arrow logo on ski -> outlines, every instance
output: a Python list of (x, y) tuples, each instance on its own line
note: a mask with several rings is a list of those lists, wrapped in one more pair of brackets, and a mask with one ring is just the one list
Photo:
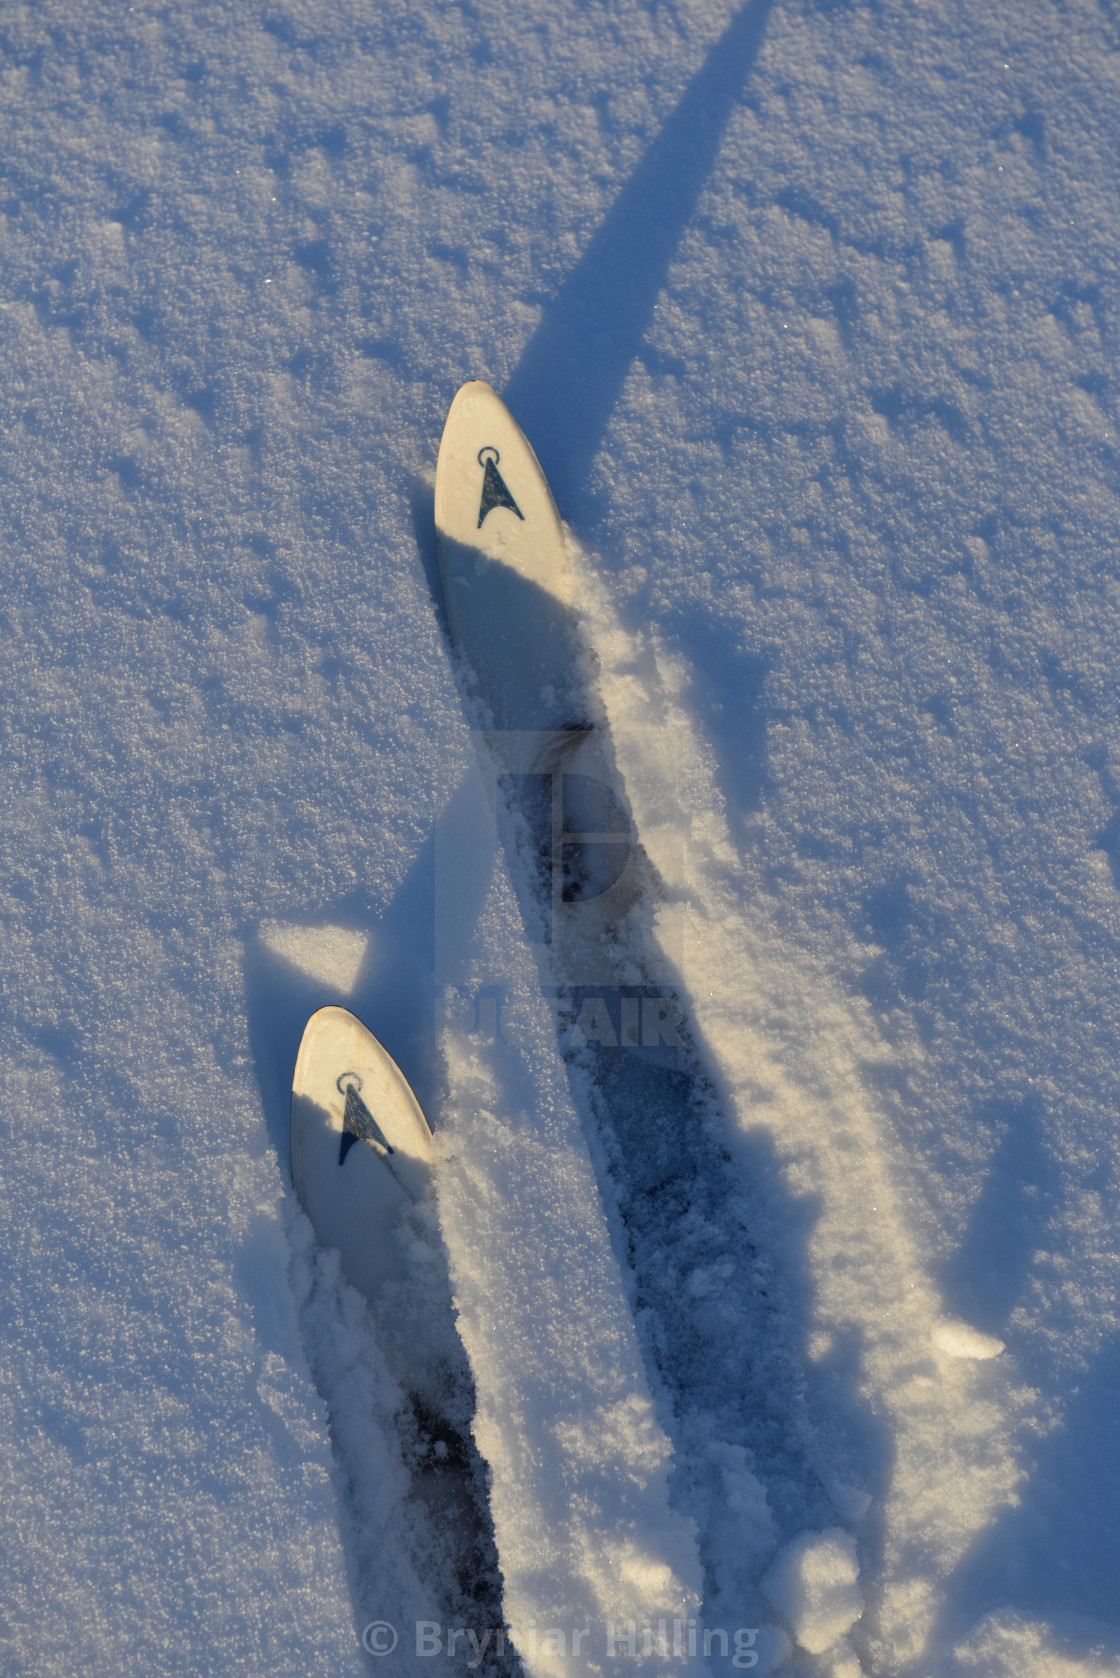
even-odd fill
[(357, 1140), (366, 1140), (377, 1144), (391, 1155), (394, 1151), (359, 1094), (360, 1082), (351, 1074), (351, 1080), (346, 1086), (346, 1097), (338, 1161), (340, 1166), (344, 1163), (349, 1150)]
[(487, 515), (496, 508), (508, 508), (523, 522), (524, 517), (516, 503), (498, 469), (500, 457), (498, 450), (492, 446), (485, 446), (479, 451), (478, 460), (485, 467), (478, 521), (480, 529)]

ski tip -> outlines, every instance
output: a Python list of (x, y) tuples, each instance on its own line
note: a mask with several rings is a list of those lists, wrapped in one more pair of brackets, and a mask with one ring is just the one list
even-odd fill
[(466, 380), (457, 390), (449, 406), (444, 426), (443, 439), (447, 438), (449, 430), (453, 435), (458, 424), (462, 423), (465, 416), (494, 415), (514, 426), (520, 434), (520, 428), (498, 393), (486, 380)]
[(479, 379), (466, 380), (459, 386), (449, 406), (444, 425), (443, 438), (447, 437), (449, 428), (453, 430), (464, 414), (499, 412), (516, 424), (498, 393), (487, 381)]
[[(571, 582), (562, 526), (547, 480), (529, 440), (499, 394), (484, 380), (469, 380), (461, 386), (452, 401), (442, 433), (436, 469), (434, 515), (449, 622), (457, 642), (472, 641), (463, 616), (481, 616), (490, 625), (510, 604), (493, 601), (489, 588), (478, 583), (493, 562), (555, 600), (570, 602)], [(481, 596), (468, 603), (467, 593)]]
[(432, 1132), (407, 1079), (387, 1049), (354, 1013), (338, 1005), (327, 1005), (312, 1014), (305, 1027), (297, 1055), (292, 1086), (292, 1126), (294, 1143), (305, 1103), (313, 1103), (326, 1117), (339, 1138), (349, 1133), (391, 1154), (400, 1151), (412, 1157), (426, 1158), (430, 1152)]
[(322, 1245), (338, 1249), (347, 1279), (371, 1300), (389, 1278), (403, 1273), (404, 1255), (396, 1233), (401, 1215), (424, 1195), (431, 1174), (432, 1132), (406, 1078), (384, 1046), (351, 1011), (333, 1004), (318, 1010), (306, 1022), (293, 1073), (290, 1127), (293, 1185)]

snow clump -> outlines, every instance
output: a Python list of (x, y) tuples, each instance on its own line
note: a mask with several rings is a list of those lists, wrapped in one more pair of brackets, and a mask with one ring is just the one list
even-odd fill
[(810, 1654), (822, 1654), (836, 1644), (861, 1616), (864, 1604), (858, 1585), (858, 1565), (853, 1537), (840, 1529), (830, 1529), (822, 1533), (807, 1533), (786, 1547), (761, 1581), (763, 1593), (788, 1625), (797, 1643)]

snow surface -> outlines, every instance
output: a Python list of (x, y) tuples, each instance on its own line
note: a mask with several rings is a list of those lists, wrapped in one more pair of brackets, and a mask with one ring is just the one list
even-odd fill
[[(1069, 1678), (1117, 1670), (1120, 1363), (1117, 1108), (1120, 1103), (1120, 745), (1117, 736), (1120, 19), (1111, 0), (963, 7), (946, 0), (749, 2), (330, 0), (40, 0), (0, 7), (0, 545), (4, 567), (0, 875), (3, 1085), (0, 1633), (10, 1673), (466, 1671), (484, 1664), (464, 1636), (450, 1660), (414, 1653), (414, 1619), (482, 1631), (448, 1581), (437, 1512), (424, 1511), (393, 1323), (345, 1289), (290, 1195), (286, 1086), (306, 1014), (334, 999), (363, 1015), (412, 1079), (444, 1149), (439, 1225), (413, 1231), (442, 1333), (457, 1301), (492, 1485), (494, 1536), (525, 1668), (576, 1673), (602, 1659), (612, 1542), (639, 1526), (703, 1599), (693, 1616), (765, 1673)], [(431, 525), (431, 476), (445, 409), (464, 378), (489, 378), (528, 431), (571, 528), (584, 618), (639, 832), (665, 887), (658, 917), (710, 1093), (682, 1118), (679, 1193), (652, 1192), (638, 1134), (620, 1129), (541, 1009), (504, 859), (474, 933), (484, 995), (437, 979), (437, 912), (475, 750), (441, 619)], [(631, 1553), (630, 1598), (655, 1637), (667, 1577)], [(381, 1618), (402, 1632), (391, 1659), (362, 1652), (363, 1629)], [(595, 1619), (590, 1648), (573, 1657), (570, 1614)]]
[(820, 1654), (834, 1648), (862, 1615), (864, 1604), (857, 1584), (859, 1572), (854, 1539), (848, 1532), (835, 1530), (818, 1535), (807, 1535), (782, 1551), (762, 1581), (763, 1592), (795, 1632), (798, 1644), (810, 1653)]

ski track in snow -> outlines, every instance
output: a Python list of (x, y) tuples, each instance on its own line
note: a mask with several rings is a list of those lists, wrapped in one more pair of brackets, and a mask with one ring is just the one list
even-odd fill
[[(1002, 1343), (950, 1327), (912, 1224), (915, 1189), (888, 1121), (869, 1090), (864, 1070), (890, 1058), (866, 1013), (833, 990), (757, 915), (748, 921), (735, 913), (740, 861), (730, 840), (707, 749), (680, 703), (688, 672), (621, 634), (587, 572), (584, 593), (595, 601), (596, 645), (605, 664), (604, 691), (640, 833), (668, 888), (660, 922), (668, 943), (679, 950), (683, 997), (743, 1135), (772, 1139), (791, 1200), (814, 1208), (808, 1252), (812, 1297), (782, 1301), (820, 1378), (809, 1377), (809, 1462), (840, 1511), (860, 1517), (873, 1499), (881, 1515), (867, 1547), (880, 1552), (874, 1598), (862, 1629), (875, 1650), (896, 1667), (921, 1653), (938, 1607), (938, 1583), (1014, 1496), (1019, 1476), (1008, 1429), (1027, 1396), (986, 1364)], [(872, 1485), (838, 1483), (828, 1437), (854, 1396), (887, 1427), (893, 1459), (888, 1473), (848, 1447), (856, 1474), (874, 1476)], [(685, 839), (683, 868), (675, 814), (697, 810)], [(746, 1221), (757, 1246), (769, 1220), (761, 1209)], [(744, 1176), (751, 1176), (751, 1154), (743, 1149)]]
[[(407, 1416), (393, 1326), (349, 1294), (291, 1202), (285, 1174), (286, 1086), (304, 1018), (323, 1001), (352, 1005), (390, 1046), (441, 1130), (443, 1237), (414, 1231), (422, 1274), (458, 1298), (509, 1601), (527, 1653), (531, 1613), (607, 1613), (607, 1535), (642, 1525), (687, 1582), (694, 1530), (709, 1623), (758, 1627), (759, 1670), (847, 1678), (1096, 1678), (1120, 1659), (1116, 1600), (1120, 754), (1117, 745), (1117, 15), (1113, 4), (901, 5), (530, 0), (518, 7), (359, 0), (44, 1), (0, 9), (0, 596), (2, 1235), (7, 1277), (0, 1323), (3, 1665), (11, 1673), (465, 1672), (471, 1655), (417, 1656), (412, 1621), (473, 1611), (407, 1491), (423, 1445)], [(429, 475), (447, 402), (467, 376), (508, 391), (577, 537), (585, 620), (642, 840), (666, 887), (658, 912), (702, 1066), (665, 1215), (642, 1179), (639, 1141), (529, 1003), (536, 985), (501, 861), (478, 956), (529, 1021), (515, 1044), (437, 1023), (433, 875), (473, 750), (433, 585)], [(360, 1635), (377, 1618), (402, 1627), (392, 1663), (365, 1656)], [(620, 1549), (636, 1604), (666, 1583)], [(551, 1171), (556, 1194), (538, 1215), (532, 1185)]]

